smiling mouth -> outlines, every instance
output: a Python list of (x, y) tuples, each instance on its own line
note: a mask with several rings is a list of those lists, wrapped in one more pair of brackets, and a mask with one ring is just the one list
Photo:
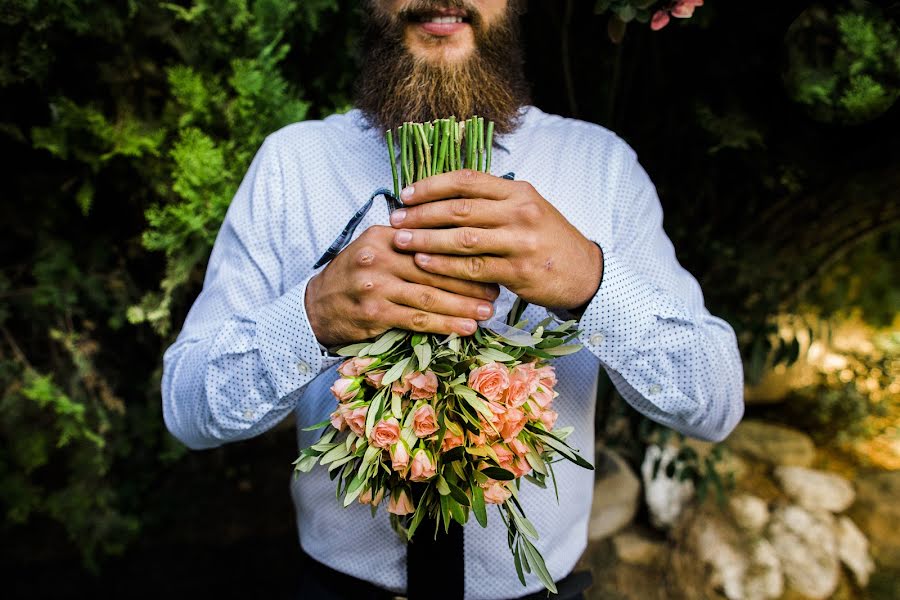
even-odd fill
[(413, 23), (426, 23), (445, 24), (470, 23), (471, 20), (467, 12), (459, 9), (438, 9), (409, 15), (408, 20)]

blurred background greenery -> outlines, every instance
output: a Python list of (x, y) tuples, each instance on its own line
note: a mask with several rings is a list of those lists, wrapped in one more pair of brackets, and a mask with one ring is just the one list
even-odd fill
[[(173, 339), (201, 283), (209, 249), (234, 192), (263, 137), (285, 124), (350, 108), (360, 21), (360, 3), (341, 0), (229, 0), (127, 1), (1, 0), (0, 18), (0, 143), (7, 186), (0, 207), (0, 498), (3, 572), (16, 596), (236, 594), (243, 590), (290, 594), (297, 543), (287, 485), (296, 449), (291, 422), (258, 439), (203, 453), (189, 453), (164, 430), (159, 397), (162, 352)], [(657, 32), (646, 24), (660, 1), (532, 0), (522, 22), (534, 102), (542, 109), (603, 124), (630, 142), (655, 182), (666, 212), (665, 225), (682, 263), (701, 281), (709, 310), (731, 322), (739, 336), (748, 384), (748, 418), (787, 425), (810, 436), (817, 445), (816, 466), (839, 469), (847, 477), (900, 470), (900, 109), (900, 40), (897, 3), (781, 1), (764, 7), (716, 0)], [(627, 410), (610, 390), (601, 390), (597, 431), (637, 469), (647, 445), (666, 436)], [(729, 491), (712, 462), (686, 470), (693, 483)], [(900, 567), (875, 554), (886, 573)], [(259, 572), (275, 573), (261, 585)]]

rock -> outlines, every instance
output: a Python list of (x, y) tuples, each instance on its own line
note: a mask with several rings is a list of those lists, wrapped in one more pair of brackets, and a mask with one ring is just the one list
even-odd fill
[(729, 500), (729, 507), (737, 525), (741, 528), (750, 533), (757, 533), (761, 532), (768, 522), (770, 515), (767, 503), (762, 498), (748, 494), (733, 495)]
[(862, 587), (867, 586), (869, 579), (875, 568), (874, 562), (870, 556), (868, 540), (855, 524), (847, 516), (840, 516), (836, 528), (836, 533), (839, 557), (853, 574), (858, 584)]
[(691, 543), (702, 563), (711, 566), (709, 584), (722, 591), (729, 600), (769, 600), (780, 597), (784, 591), (783, 576), (780, 562), (772, 545), (764, 539), (749, 540), (739, 534), (730, 524), (714, 517), (695, 520), (691, 534)]
[[(694, 496), (694, 487), (691, 481), (678, 481), (677, 474), (671, 478), (666, 475), (666, 468), (675, 458), (678, 450), (668, 445), (664, 451), (658, 445), (651, 445), (647, 447), (641, 471), (645, 492), (645, 498), (653, 525), (660, 528), (669, 528), (676, 524), (685, 507)], [(654, 479), (654, 465), (658, 459), (661, 462)]]
[(869, 539), (872, 554), (878, 564), (889, 569), (900, 569), (900, 537), (897, 532), (900, 521), (900, 471), (886, 472), (860, 472), (855, 479), (857, 495), (856, 501), (848, 514)]
[(852, 484), (844, 478), (834, 473), (795, 466), (783, 466), (775, 469), (774, 474), (786, 494), (800, 505), (808, 510), (813, 511), (823, 510), (834, 513), (844, 512), (855, 500), (855, 494)]
[(815, 455), (815, 447), (810, 437), (800, 431), (782, 426), (754, 420), (745, 420), (738, 425), (726, 441), (727, 446), (733, 451), (773, 465), (806, 466), (811, 465)]
[(634, 532), (623, 532), (613, 537), (613, 542), (618, 559), (628, 564), (648, 566), (661, 563), (665, 556), (668, 547), (663, 543), (649, 539)]
[(790, 505), (774, 510), (768, 529), (768, 537), (772, 544), (781, 563), (788, 586), (801, 593), (812, 600), (823, 600), (830, 597), (839, 584), (840, 569), (833, 516), (826, 512), (812, 513), (797, 505)]
[(613, 535), (631, 523), (637, 511), (640, 499), (640, 481), (626, 462), (616, 453), (608, 449), (600, 449), (595, 462), (597, 473), (597, 478), (594, 485), (593, 503), (589, 527), (589, 539), (593, 542)]

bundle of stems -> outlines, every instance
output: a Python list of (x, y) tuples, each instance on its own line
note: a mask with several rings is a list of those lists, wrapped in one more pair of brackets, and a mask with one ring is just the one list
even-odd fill
[(482, 117), (475, 116), (459, 122), (455, 116), (423, 123), (406, 122), (395, 131), (399, 141), (399, 157), (394, 142), (394, 130), (387, 130), (386, 137), (392, 173), (394, 194), (397, 198), (401, 189), (415, 182), (430, 176), (466, 168), (490, 173), (492, 143), (494, 124), (491, 120), (486, 123)]

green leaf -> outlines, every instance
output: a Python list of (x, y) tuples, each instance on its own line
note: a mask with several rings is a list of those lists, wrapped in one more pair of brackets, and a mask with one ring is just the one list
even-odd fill
[(555, 357), (563, 356), (573, 354), (581, 350), (582, 350), (583, 346), (579, 344), (572, 345), (565, 345), (549, 348), (544, 349), (545, 353)]
[(477, 357), (485, 362), (510, 362), (515, 360), (514, 357), (493, 348), (486, 347), (480, 349)]
[(373, 398), (367, 412), (365, 427), (365, 435), (367, 439), (371, 436), (371, 432), (381, 415), (385, 394), (383, 390)]
[(552, 593), (557, 593), (557, 589), (553, 580), (547, 569), (543, 558), (538, 550), (526, 538), (520, 538), (520, 542), (525, 552), (525, 556), (541, 582)]
[(388, 386), (395, 381), (399, 380), (410, 361), (411, 361), (412, 357), (406, 357), (395, 364), (387, 371), (382, 379), (382, 385)]
[(589, 470), (595, 469), (589, 462), (582, 457), (569, 446), (563, 442), (557, 439), (550, 434), (543, 432), (539, 433), (532, 429), (535, 436), (558, 452), (564, 457), (578, 465)]
[(432, 359), (432, 351), (430, 343), (426, 340), (424, 343), (414, 346), (413, 350), (417, 359), (418, 367), (418, 371), (425, 371), (428, 367)]
[(420, 499), (407, 533), (407, 539), (412, 540), (413, 535), (427, 512), (427, 509), (431, 494), (431, 488), (429, 487)]
[(511, 481), (515, 479), (515, 474), (503, 468), (492, 466), (486, 468), (481, 470), (480, 472), (493, 479), (500, 481)]
[(337, 350), (336, 354), (342, 356), (355, 357), (364, 355), (364, 351), (372, 345), (364, 342), (345, 346)]
[(442, 500), (446, 498), (449, 511), (453, 519), (461, 525), (465, 525), (467, 521), (467, 512), (460, 503), (457, 502), (452, 495), (450, 496), (441, 496)]
[(436, 488), (441, 495), (450, 495), (450, 489), (446, 480), (442, 475), (438, 475), (436, 482)]
[(468, 387), (463, 385), (457, 385), (452, 387), (452, 391), (457, 395), (465, 400), (472, 408), (480, 413), (488, 419), (492, 418), (493, 414), (487, 405), (478, 395), (475, 391)]
[(483, 488), (473, 482), (471, 487), (472, 491), (472, 508), (478, 523), (483, 527), (487, 527), (487, 519), (486, 508), (484, 498), (484, 493)]
[(391, 329), (380, 336), (371, 346), (368, 351), (368, 354), (374, 356), (381, 355), (389, 350), (400, 341), (408, 336), (409, 332), (397, 329)]
[(446, 482), (449, 488), (449, 492), (452, 498), (461, 505), (466, 506), (470, 506), (470, 501), (468, 497), (464, 491), (459, 487), (452, 483)]
[(336, 460), (343, 458), (349, 454), (349, 452), (343, 443), (337, 443), (335, 447), (334, 447), (324, 454), (322, 456), (320, 460), (320, 465), (325, 465)]
[(302, 431), (311, 431), (323, 428), (331, 424), (330, 418), (329, 418), (308, 427), (303, 428)]

